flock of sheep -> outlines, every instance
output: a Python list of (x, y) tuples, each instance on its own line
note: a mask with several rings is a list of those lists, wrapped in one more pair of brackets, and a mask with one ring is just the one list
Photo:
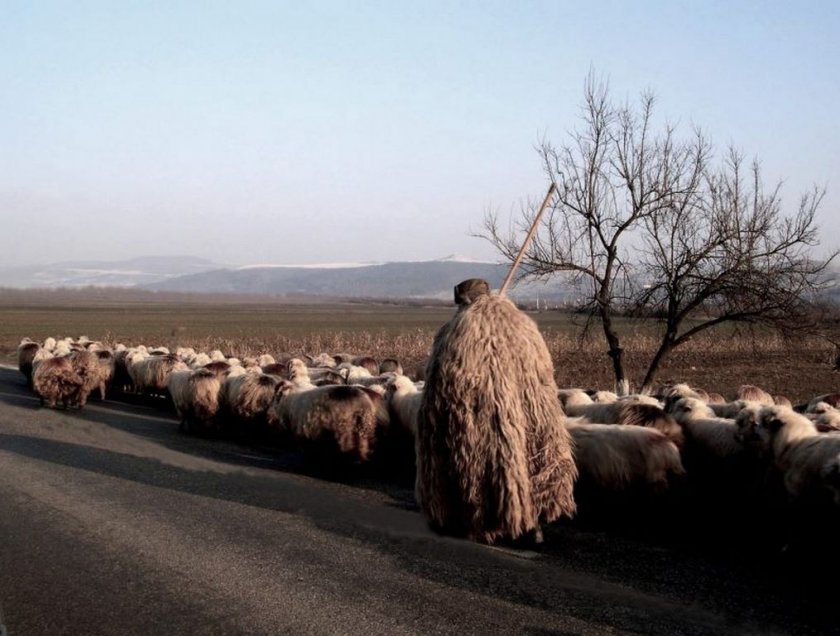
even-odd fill
[[(372, 457), (388, 455), (386, 464), (405, 467), (414, 463), (414, 437), (423, 397), (423, 382), (408, 378), (397, 360), (345, 354), (323, 354), (302, 358), (266, 355), (238, 360), (214, 351), (207, 354), (188, 348), (109, 347), (86, 339), (47, 339), (43, 344), (24, 339), (18, 348), (19, 368), (43, 404), (82, 407), (95, 389), (103, 399), (109, 390), (171, 397), (184, 431), (272, 436), (315, 452), (337, 465), (370, 461)], [(822, 395), (798, 406), (750, 385), (743, 385), (732, 402), (681, 383), (663, 387), (654, 395), (617, 396), (611, 392), (561, 388), (558, 398), (566, 415), (565, 424), (571, 436), (579, 476), (575, 488), (576, 500), (604, 501), (604, 497), (642, 495), (655, 498), (678, 489), (736, 501), (762, 501), (778, 509), (804, 506), (833, 513), (840, 501), (840, 394)]]

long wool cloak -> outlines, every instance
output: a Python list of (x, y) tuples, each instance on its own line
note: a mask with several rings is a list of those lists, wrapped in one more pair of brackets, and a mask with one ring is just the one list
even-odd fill
[(540, 523), (575, 514), (573, 487), (577, 473), (553, 374), (553, 366), (548, 349), (534, 321), (520, 311), (508, 299), (484, 294), (462, 308), (437, 332), (427, 370), (426, 383), (418, 419), (416, 496), (431, 525), (441, 531), (489, 543), (501, 537), (516, 538), (536, 528)]

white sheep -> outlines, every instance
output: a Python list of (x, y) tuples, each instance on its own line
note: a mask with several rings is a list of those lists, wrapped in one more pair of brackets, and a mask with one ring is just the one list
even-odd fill
[(129, 365), (129, 372), (132, 377), (136, 391), (142, 393), (149, 393), (161, 395), (166, 391), (168, 376), (172, 371), (187, 369), (187, 365), (173, 355), (151, 355)]
[(570, 419), (565, 422), (572, 439), (576, 465), (578, 469), (580, 486), (604, 491), (619, 492), (635, 487), (649, 488), (656, 492), (662, 492), (669, 487), (669, 478), (683, 475), (685, 471), (680, 458), (679, 448), (660, 432), (650, 428), (581, 423)]
[(417, 418), (423, 394), (411, 379), (403, 375), (397, 375), (386, 384), (386, 395), (389, 406), (391, 423), (414, 436), (416, 434)]
[(716, 417), (709, 405), (697, 398), (682, 398), (675, 403), (672, 414), (675, 420), (682, 426), (686, 441), (686, 451), (694, 455), (705, 467), (712, 470), (721, 461), (737, 461), (737, 457), (744, 453), (744, 446), (738, 433), (738, 429), (733, 419)]
[(577, 388), (558, 389), (558, 398), (565, 412), (568, 414), (568, 407), (589, 404), (593, 404), (592, 398), (583, 389)]
[(195, 357), (196, 351), (191, 347), (182, 347), (178, 346), (175, 351), (175, 355), (184, 362), (189, 365), (190, 361)]
[(303, 361), (297, 358), (291, 358), (287, 364), (287, 379), (298, 389), (310, 389), (315, 387), (310, 376), (310, 370)]
[(218, 377), (211, 371), (204, 369), (192, 370), (188, 368), (181, 368), (168, 373), (167, 386), (180, 420), (180, 429), (191, 433), (195, 427), (206, 428), (211, 426), (219, 410), (219, 399), (221, 384)]
[(639, 395), (631, 395), (609, 402), (595, 402), (588, 404), (568, 404), (564, 410), (568, 416), (577, 417), (585, 417), (592, 423), (614, 424), (619, 423), (623, 409), (629, 404), (646, 404), (660, 407), (659, 401), (652, 397)]
[(591, 395), (593, 402), (598, 403), (610, 403), (614, 402), (618, 399), (618, 395), (615, 392), (599, 390), (600, 391), (596, 391)]
[[(399, 377), (396, 373), (389, 372), (377, 375), (357, 378), (352, 384), (371, 387), (386, 387), (394, 378)], [(342, 377), (342, 383), (345, 383), (343, 379)]]
[(720, 403), (713, 403), (707, 404), (715, 416), (730, 419), (735, 419), (742, 410), (762, 406), (761, 403), (738, 399), (730, 402)]
[(840, 433), (819, 433), (811, 420), (789, 408), (774, 405), (761, 410), (755, 431), (760, 441), (770, 450), (775, 466), (783, 475), (784, 486), (789, 496), (795, 499), (819, 499), (830, 493), (831, 486), (825, 479), (831, 475), (831, 465), (840, 458)]
[(209, 355), (202, 352), (201, 353), (197, 353), (187, 362), (191, 369), (196, 369), (204, 367), (212, 362), (212, 361)]
[(361, 380), (372, 377), (373, 375), (368, 368), (362, 366), (358, 366), (351, 363), (342, 363), (337, 366), (336, 369), (345, 380), (346, 384), (352, 384), (357, 383)]
[(316, 356), (307, 356), (307, 366), (313, 368), (333, 368), (337, 366), (336, 359), (331, 355), (327, 353), (321, 353)]
[(276, 363), (275, 359), (272, 355), (268, 354), (260, 354), (256, 360), (256, 364), (261, 367)]

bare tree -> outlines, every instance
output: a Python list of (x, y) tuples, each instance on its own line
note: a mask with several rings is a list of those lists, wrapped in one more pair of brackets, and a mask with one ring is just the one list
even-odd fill
[[(730, 320), (792, 325), (804, 312), (808, 293), (819, 285), (819, 277), (831, 259), (813, 260), (810, 248), (818, 242), (814, 217), (824, 193), (817, 189), (801, 198), (798, 212), (789, 218), (781, 213), (780, 185), (766, 192), (757, 162), (745, 177), (742, 157), (731, 149), (722, 167), (712, 167), (712, 146), (698, 129), (682, 140), (673, 126), (665, 125), (654, 131), (652, 94), (643, 94), (637, 107), (612, 103), (607, 86), (589, 76), (584, 86), (583, 128), (570, 133), (570, 142), (558, 148), (544, 141), (539, 150), (547, 176), (557, 185), (557, 195), (523, 261), (522, 277), (539, 279), (565, 271), (580, 290), (587, 312), (601, 323), (619, 392), (627, 389), (620, 336), (614, 322), (619, 312), (662, 319), (662, 338), (642, 383), (645, 389), (651, 385), (661, 362), (672, 350), (701, 331)], [(533, 221), (534, 207), (527, 207), (505, 232), (495, 214), (486, 215), (483, 234), (508, 261), (517, 255), (522, 235)]]
[(725, 322), (763, 323), (785, 330), (800, 329), (814, 324), (813, 293), (820, 288), (826, 267), (833, 258), (814, 259), (811, 248), (819, 244), (815, 216), (825, 191), (815, 189), (801, 197), (797, 211), (789, 216), (782, 215), (779, 183), (768, 191), (763, 186), (760, 166), (755, 162), (745, 171), (743, 158), (731, 148), (723, 165), (716, 172), (707, 167), (699, 188), (689, 200), (678, 198), (643, 221), (643, 245), (639, 258), (640, 276), (647, 286), (636, 298), (636, 308), (642, 315), (661, 317), (663, 328), (659, 346), (650, 363), (642, 383), (642, 390), (650, 388), (660, 364), (670, 351), (699, 333)]

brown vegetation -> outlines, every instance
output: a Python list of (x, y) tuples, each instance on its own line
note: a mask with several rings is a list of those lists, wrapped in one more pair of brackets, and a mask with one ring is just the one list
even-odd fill
[[(425, 365), (436, 330), (451, 317), (455, 308), (369, 304), (339, 305), (290, 305), (278, 300), (255, 303), (216, 298), (216, 303), (205, 303), (192, 296), (168, 297), (156, 300), (128, 294), (92, 298), (86, 291), (64, 291), (53, 300), (47, 292), (0, 292), (0, 362), (17, 367), (17, 347), (24, 335), (40, 342), (48, 336), (84, 334), (112, 345), (117, 342), (169, 347), (190, 346), (203, 351), (218, 349), (241, 358), (269, 352), (279, 360), (297, 355), (347, 351), (380, 359), (396, 358), (409, 375)], [(738, 387), (749, 382), (773, 394), (783, 394), (796, 403), (837, 391), (840, 378), (833, 370), (835, 350), (830, 342), (816, 335), (788, 339), (769, 329), (734, 329), (725, 327), (695, 336), (663, 362), (659, 377), (664, 381), (682, 381), (733, 400)], [(560, 311), (530, 313), (538, 324), (553, 360), (558, 387), (613, 388), (613, 364), (599, 335), (579, 337), (574, 316)], [(650, 357), (658, 345), (658, 338), (648, 322), (626, 320), (621, 323), (626, 370), (632, 385), (641, 381)]]

